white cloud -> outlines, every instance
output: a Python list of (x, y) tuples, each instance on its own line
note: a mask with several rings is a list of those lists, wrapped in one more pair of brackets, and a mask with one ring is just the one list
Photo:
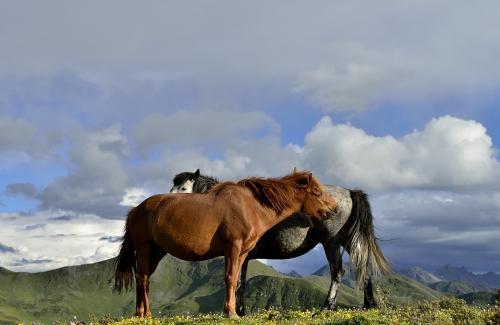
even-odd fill
[(144, 189), (136, 187), (132, 187), (130, 188), (125, 189), (125, 193), (123, 197), (121, 202), (119, 204), (126, 207), (134, 207), (138, 205), (148, 197), (152, 195)]
[(497, 186), (500, 175), (500, 165), (496, 158), (491, 139), (486, 130), (480, 123), (448, 116), (433, 119), (421, 130), (417, 130), (398, 139), (390, 135), (379, 137), (367, 134), (364, 130), (345, 124), (334, 125), (329, 117), (324, 117), (306, 136), (303, 159), (307, 166), (337, 183), (366, 188), (453, 188), (457, 189), (466, 188)]
[(485, 127), (478, 122), (449, 116), (431, 119), (425, 126), (399, 138), (391, 136), (376, 136), (368, 134), (364, 130), (348, 124), (334, 124), (329, 117), (324, 117), (307, 133), (303, 147), (292, 144), (284, 145), (275, 137), (247, 140), (238, 139), (235, 144), (230, 144), (221, 158), (210, 158), (200, 150), (166, 151), (163, 159), (146, 163), (136, 172), (143, 181), (142, 186), (151, 180), (164, 189), (169, 188), (171, 178), (174, 174), (185, 171), (193, 171), (199, 168), (203, 174), (212, 175), (224, 179), (235, 179), (252, 175), (269, 176), (282, 175), (288, 172), (295, 166), (312, 170), (325, 182), (343, 185), (347, 187), (359, 187), (370, 190), (380, 190), (412, 188), (429, 189), (446, 189), (459, 191), (496, 188), (500, 179), (500, 165), (495, 155), (495, 149)]
[[(71, 265), (95, 262), (113, 257), (117, 254), (120, 243), (101, 240), (102, 237), (113, 236), (121, 236), (124, 222), (123, 220), (116, 220), (104, 219), (93, 215), (72, 213), (67, 211), (49, 212), (45, 211), (36, 213), (32, 215), (24, 215), (13, 213), (0, 213), (1, 224), (0, 235), (3, 244), (15, 248), (16, 252), (5, 254), (0, 254), (0, 265), (15, 271), (38, 271)], [(41, 225), (37, 227), (29, 227), (34, 224)]]

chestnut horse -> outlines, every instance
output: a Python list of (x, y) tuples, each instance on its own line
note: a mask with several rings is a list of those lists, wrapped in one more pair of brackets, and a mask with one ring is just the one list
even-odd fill
[(220, 183), (205, 194), (162, 194), (149, 197), (128, 213), (123, 240), (116, 264), (114, 291), (118, 292), (131, 287), (135, 274), (136, 288), (136, 316), (150, 316), (148, 296), (149, 290), (149, 278), (156, 268), (160, 260), (168, 253), (178, 258), (191, 261), (204, 260), (219, 256), (225, 256), (225, 278), (226, 290), (224, 302), (224, 311), (230, 318), (237, 318), (235, 293), (241, 267), (247, 256), (265, 232), (294, 213), (299, 211), (307, 215), (321, 219), (328, 217), (330, 212), (336, 207), (336, 200), (325, 191), (319, 181), (308, 172), (295, 172), (284, 177), (267, 179), (255, 178), (244, 179), (236, 183), (230, 182)]

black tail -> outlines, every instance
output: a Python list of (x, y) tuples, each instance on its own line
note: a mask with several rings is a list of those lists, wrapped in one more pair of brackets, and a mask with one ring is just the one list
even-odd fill
[(127, 217), (126, 224), (124, 230), (123, 242), (122, 242), (119, 254), (117, 258), (114, 280), (115, 280), (113, 291), (115, 293), (120, 293), (124, 290), (131, 290), (134, 279), (134, 275), (136, 268), (136, 257), (135, 250), (132, 239), (129, 227), (129, 220), (132, 216), (134, 212), (135, 208), (130, 210)]
[(391, 274), (391, 269), (389, 263), (378, 245), (374, 230), (373, 219), (370, 205), (368, 199), (367, 194), (360, 190), (350, 190), (352, 202), (352, 209), (349, 218), (344, 226), (346, 232), (343, 245), (349, 253), (350, 261), (350, 265), (355, 267), (357, 271), (357, 277), (358, 285), (362, 285), (367, 276), (371, 273), (376, 274)]

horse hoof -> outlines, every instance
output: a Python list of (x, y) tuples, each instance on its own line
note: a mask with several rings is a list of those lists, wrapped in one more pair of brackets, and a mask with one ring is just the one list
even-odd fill
[(228, 317), (230, 319), (240, 319), (240, 318), (236, 313), (234, 314), (229, 314)]
[(328, 303), (330, 304), (325, 304), (323, 308), (323, 310), (328, 311), (332, 311), (337, 310), (337, 305), (334, 303), (332, 304)]

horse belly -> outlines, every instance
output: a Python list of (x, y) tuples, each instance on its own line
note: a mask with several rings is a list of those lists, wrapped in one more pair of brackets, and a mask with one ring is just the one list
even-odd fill
[(260, 239), (251, 255), (252, 258), (282, 259), (293, 258), (304, 254), (308, 251), (316, 246), (318, 242), (309, 239), (310, 227), (289, 227), (282, 229), (274, 229), (268, 232)]

